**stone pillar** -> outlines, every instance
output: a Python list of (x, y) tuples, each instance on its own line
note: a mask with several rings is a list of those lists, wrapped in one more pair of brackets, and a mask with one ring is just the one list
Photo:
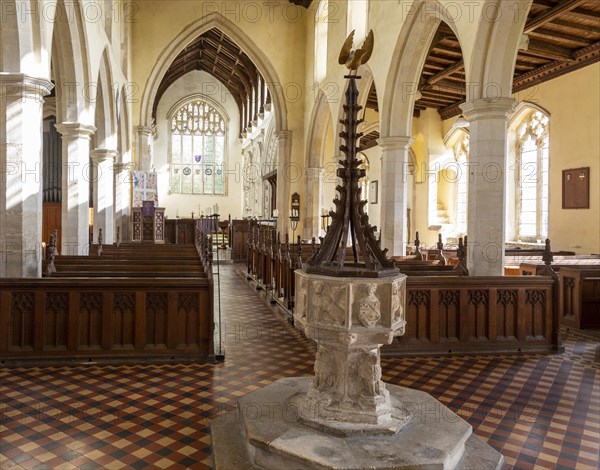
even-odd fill
[(414, 140), (410, 137), (385, 137), (377, 140), (382, 149), (382, 167), (381, 186), (379, 190), (379, 199), (381, 203), (381, 213), (382, 247), (389, 249), (387, 256), (406, 256), (406, 244), (408, 235), (406, 231), (406, 214), (408, 193), (407, 172), (409, 157), (409, 149)]
[(468, 185), (468, 268), (471, 275), (484, 276), (500, 276), (504, 274), (505, 218), (505, 180), (507, 161), (507, 117), (514, 111), (516, 103), (513, 98), (500, 98), (495, 100), (480, 99), (461, 105), (465, 117), (470, 123), (470, 149), (468, 165), (469, 176)]
[(115, 163), (114, 167), (115, 185), (114, 189), (115, 209), (115, 243), (116, 241), (116, 233), (117, 227), (120, 227), (120, 242), (130, 241), (130, 236), (129, 232), (130, 220), (131, 190), (131, 178), (130, 173), (132, 165), (129, 163)]
[(93, 237), (95, 243), (98, 239), (99, 228), (102, 228), (103, 234), (103, 244), (109, 245), (114, 243), (114, 222), (115, 218), (114, 203), (114, 163), (118, 153), (116, 150), (100, 149), (95, 149), (90, 154), (92, 159), (94, 172), (93, 179), (94, 216)]
[(278, 210), (277, 229), (282, 235), (289, 232), (290, 237), (291, 235), (289, 216), (291, 204), (290, 176), (294, 176), (293, 172), (294, 170), (291, 166), (291, 157), (292, 131), (287, 130), (285, 131), (277, 131), (275, 135), (277, 140), (277, 152), (278, 157), (276, 206)]
[(147, 172), (151, 170), (153, 165), (153, 128), (150, 126), (138, 126), (136, 129), (136, 169), (140, 171), (145, 171)]
[(62, 137), (62, 245), (60, 253), (64, 255), (82, 256), (87, 255), (89, 242), (89, 181), (90, 173), (89, 168), (90, 140), (96, 129), (95, 127), (78, 123), (63, 123), (54, 125)]
[(308, 167), (306, 170), (306, 216), (304, 224), (304, 239), (309, 239), (320, 236), (322, 232), (321, 205), (322, 201), (324, 168), (318, 167)]
[(50, 81), (21, 74), (8, 74), (0, 74), (0, 170), (2, 174), (0, 181), (0, 277), (41, 277), (42, 210), (43, 206), (42, 186), (42, 137), (43, 97), (49, 93), (53, 86)]

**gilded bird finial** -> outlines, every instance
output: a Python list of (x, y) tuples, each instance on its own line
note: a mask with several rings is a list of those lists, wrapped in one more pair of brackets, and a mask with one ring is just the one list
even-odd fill
[(371, 30), (360, 49), (352, 50), (354, 39), (355, 31), (352, 31), (345, 41), (342, 47), (339, 58), (339, 64), (344, 65), (352, 72), (357, 70), (362, 65), (368, 62), (372, 54), (374, 45), (374, 38), (373, 31)]

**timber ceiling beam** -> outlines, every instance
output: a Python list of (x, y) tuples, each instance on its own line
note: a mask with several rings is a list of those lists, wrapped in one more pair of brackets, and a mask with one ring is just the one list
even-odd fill
[(449, 67), (433, 76), (427, 80), (426, 84), (434, 84), (459, 71), (464, 69), (464, 61), (460, 60)]
[(539, 56), (554, 60), (558, 60), (569, 61), (573, 60), (573, 55), (570, 49), (563, 47), (536, 40), (530, 40), (527, 49), (521, 52)]
[(566, 12), (574, 9), (585, 3), (588, 0), (563, 0), (562, 2), (552, 8), (528, 21), (524, 29), (524, 33), (529, 33), (549, 22)]

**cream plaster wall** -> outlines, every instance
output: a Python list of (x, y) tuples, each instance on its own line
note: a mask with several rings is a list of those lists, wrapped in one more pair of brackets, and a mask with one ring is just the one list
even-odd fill
[[(183, 76), (169, 87), (164, 94), (157, 109), (157, 130), (158, 136), (154, 144), (154, 156), (155, 166), (158, 176), (159, 205), (166, 208), (165, 214), (170, 218), (175, 218), (177, 214), (181, 217), (189, 218), (193, 210), (195, 217), (212, 211), (212, 207), (217, 204), (222, 220), (230, 215), (234, 218), (242, 218), (242, 159), (241, 146), (238, 140), (239, 124), (239, 111), (233, 98), (224, 85), (206, 72), (193, 71)], [(215, 101), (224, 108), (229, 120), (227, 146), (228, 151), (227, 164), (224, 169), (227, 179), (227, 194), (223, 196), (216, 196), (173, 194), (169, 194), (169, 176), (168, 159), (170, 142), (169, 138), (167, 114), (180, 100), (196, 94), (202, 94)]]
[[(567, 250), (582, 254), (589, 253), (600, 253), (600, 65), (598, 63), (540, 85), (514, 96), (519, 99), (526, 99), (546, 109), (550, 114), (550, 182), (549, 237), (555, 250)], [(590, 167), (590, 208), (577, 210), (573, 209), (562, 209), (562, 170), (580, 167)]]

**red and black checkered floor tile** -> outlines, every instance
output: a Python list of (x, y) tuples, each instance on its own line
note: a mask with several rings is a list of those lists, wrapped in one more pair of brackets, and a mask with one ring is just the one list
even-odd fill
[[(211, 444), (209, 426), (210, 420), (234, 406), (235, 399), (282, 377), (311, 375), (315, 350), (307, 342), (244, 276), (239, 265), (221, 266), (222, 310), (221, 337), (225, 347), (226, 361), (219, 364), (152, 364), (0, 369), (0, 469), (203, 469), (212, 466)], [(600, 367), (593, 357), (600, 337), (597, 332), (565, 332), (565, 353), (560, 355), (472, 356), (401, 358), (383, 358), (384, 381), (429, 392), (473, 425), (474, 432), (505, 455), (505, 468), (526, 469), (565, 469), (590, 470), (599, 468), (600, 428)]]

